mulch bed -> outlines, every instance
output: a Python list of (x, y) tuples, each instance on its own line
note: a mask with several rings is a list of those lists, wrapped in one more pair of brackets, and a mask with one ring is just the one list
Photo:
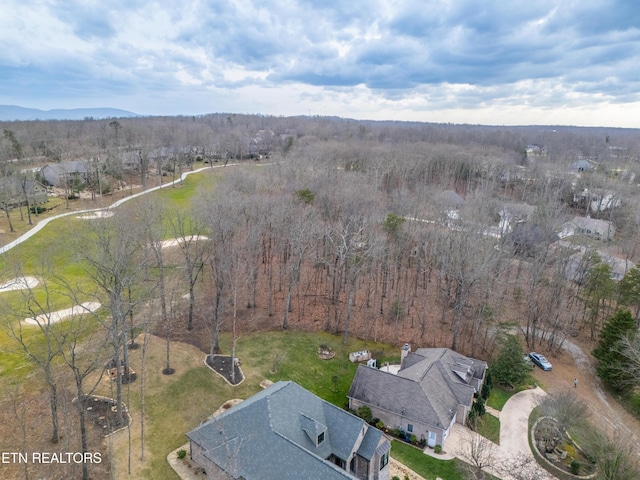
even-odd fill
[(87, 416), (91, 421), (97, 425), (99, 429), (103, 431), (105, 435), (112, 433), (121, 428), (125, 427), (129, 424), (130, 418), (127, 412), (126, 404), (122, 403), (123, 413), (123, 420), (119, 423), (116, 408), (116, 400), (109, 398), (97, 396), (87, 396), (84, 403)]
[[(207, 365), (216, 373), (224, 378), (230, 385), (238, 385), (244, 380), (244, 376), (238, 362), (232, 362), (231, 356), (217, 355), (207, 355), (205, 360)], [(235, 377), (232, 381), (232, 368), (235, 368)]]

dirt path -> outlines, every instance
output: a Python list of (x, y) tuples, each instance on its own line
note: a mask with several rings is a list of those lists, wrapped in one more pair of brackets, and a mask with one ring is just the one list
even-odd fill
[[(553, 365), (553, 371), (545, 372), (538, 368), (534, 369), (534, 375), (544, 389), (551, 394), (562, 391), (571, 390), (588, 405), (592, 422), (604, 432), (613, 438), (623, 438), (636, 445), (640, 444), (640, 421), (625, 411), (611, 395), (605, 391), (595, 371), (595, 359), (589, 354), (594, 346), (574, 340), (565, 340), (562, 354), (555, 356), (548, 356)], [(574, 388), (573, 378), (578, 378), (578, 385)]]

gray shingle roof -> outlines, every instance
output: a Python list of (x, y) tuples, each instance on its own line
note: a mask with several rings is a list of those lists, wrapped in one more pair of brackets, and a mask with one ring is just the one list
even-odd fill
[(390, 450), (390, 442), (380, 446), (381, 450), (377, 450), (381, 438), (383, 434), (380, 430), (369, 428), (357, 452), (357, 454), (370, 461), (371, 461), (377, 451), (380, 456)]
[(570, 222), (581, 229), (586, 230), (591, 230), (595, 232), (601, 233), (605, 233), (609, 231), (612, 227), (614, 223), (604, 220), (596, 219), (587, 217), (575, 216)]
[(448, 207), (458, 207), (466, 204), (466, 200), (453, 190), (448, 190), (442, 192), (438, 194), (435, 198), (437, 202)]
[(482, 379), (486, 368), (486, 363), (478, 360), (470, 359), (451, 350), (443, 348), (421, 349), (407, 355), (397, 375), (361, 365), (358, 369), (351, 386), (348, 396), (372, 406), (409, 418), (421, 423), (441, 428), (448, 428), (459, 405), (471, 406), (475, 389), (470, 383), (474, 379)]
[[(366, 425), (364, 421), (353, 415), (326, 402), (292, 382), (278, 382), (195, 429), (187, 434), (192, 441), (205, 448), (207, 458), (231, 473), (235, 478), (242, 476), (247, 479), (278, 480), (285, 478), (302, 478), (312, 480), (354, 479), (350, 474), (331, 463), (324, 460), (332, 454), (346, 461), (356, 446), (363, 427), (375, 432), (364, 436), (368, 442), (373, 442), (377, 431), (381, 439), (382, 433)], [(324, 432), (324, 441), (316, 446), (317, 435)], [(368, 454), (371, 449), (366, 443), (363, 452)]]

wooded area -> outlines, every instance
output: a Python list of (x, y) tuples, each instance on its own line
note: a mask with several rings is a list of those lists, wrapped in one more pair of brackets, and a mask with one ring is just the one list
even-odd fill
[[(155, 333), (166, 340), (166, 374), (172, 374), (171, 341), (184, 340), (210, 354), (221, 353), (220, 334), (227, 331), (234, 340), (244, 332), (273, 329), (333, 332), (346, 343), (350, 336), (400, 345), (406, 342), (424, 347), (449, 347), (476, 358), (489, 359), (494, 351), (496, 332), (518, 326), (529, 349), (554, 352), (568, 336), (596, 340), (604, 322), (621, 305), (630, 307), (637, 322), (640, 310), (639, 239), (640, 225), (638, 186), (640, 138), (636, 130), (565, 127), (500, 127), (357, 121), (335, 118), (286, 118), (220, 114), (197, 117), (168, 117), (58, 122), (5, 122), (0, 147), (0, 198), (4, 211), (2, 243), (12, 241), (13, 222), (30, 223), (38, 209), (27, 186), (46, 183), (42, 168), (51, 164), (63, 168), (58, 190), (65, 202), (56, 213), (65, 213), (84, 194), (85, 209), (106, 206), (116, 198), (177, 180), (171, 189), (188, 191), (183, 198), (154, 193), (118, 207), (111, 218), (70, 223), (64, 246), (48, 245), (37, 262), (7, 254), (2, 266), (6, 279), (36, 274), (42, 285), (0, 300), (4, 328), (36, 365), (47, 386), (53, 442), (59, 441), (58, 392), (81, 399), (92, 393), (105, 364), (111, 361), (116, 380), (113, 393), (118, 425), (124, 425), (123, 391), (130, 380), (129, 353), (139, 333)], [(60, 323), (38, 322), (43, 344), (21, 322), (23, 318), (51, 317), (53, 311), (90, 300), (99, 302), (107, 313), (86, 311)], [(610, 229), (610, 238), (575, 224), (575, 217), (602, 220)], [(205, 167), (190, 190), (179, 180), (181, 173)], [(83, 453), (92, 440), (80, 407), (79, 426)], [(145, 388), (144, 354), (136, 388)], [(70, 171), (71, 162), (80, 162), (85, 168)]]

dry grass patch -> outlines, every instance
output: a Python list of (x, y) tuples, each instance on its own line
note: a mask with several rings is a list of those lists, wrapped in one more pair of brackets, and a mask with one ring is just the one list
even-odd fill
[[(257, 383), (249, 387), (243, 386), (233, 388), (209, 370), (203, 363), (204, 353), (191, 345), (175, 342), (171, 344), (171, 365), (177, 372), (169, 376), (161, 374), (166, 365), (166, 341), (161, 338), (149, 335), (145, 363), (145, 389), (146, 407), (145, 458), (141, 460), (141, 398), (142, 348), (130, 351), (130, 366), (139, 374), (136, 381), (123, 387), (123, 400), (127, 404), (132, 420), (130, 431), (125, 429), (106, 439), (107, 446), (111, 443), (117, 478), (178, 479), (166, 460), (166, 456), (173, 450), (184, 444), (186, 440), (185, 433), (194, 428), (211, 415), (227, 399), (237, 397), (246, 398), (261, 389)], [(111, 392), (111, 381), (105, 377), (101, 382), (98, 394), (115, 397), (115, 384)], [(143, 336), (136, 338), (137, 343), (142, 344)], [(129, 462), (129, 443), (131, 452)]]

